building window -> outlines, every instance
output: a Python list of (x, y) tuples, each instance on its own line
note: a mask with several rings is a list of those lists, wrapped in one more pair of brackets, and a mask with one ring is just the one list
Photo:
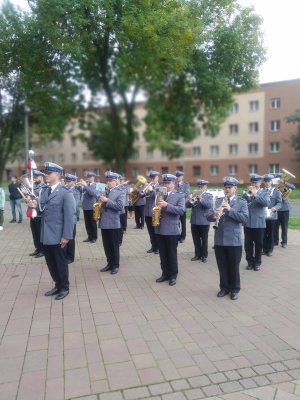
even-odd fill
[(75, 137), (71, 137), (71, 143), (72, 147), (75, 147), (76, 145), (77, 138)]
[(88, 156), (87, 152), (83, 152), (82, 155), (82, 159), (83, 161), (87, 161), (88, 160)]
[(238, 166), (236, 165), (229, 165), (228, 168), (228, 174), (231, 175), (237, 175), (238, 171)]
[(259, 110), (259, 101), (257, 100), (253, 100), (255, 101), (251, 101), (250, 100), (249, 105), (250, 112), (254, 112)]
[(60, 163), (64, 163), (65, 161), (65, 155), (62, 153), (60, 153), (59, 156), (59, 161)]
[(154, 155), (153, 151), (148, 150), (146, 154), (146, 159), (148, 160), (152, 160)]
[(201, 154), (201, 150), (200, 146), (195, 146), (197, 147), (193, 147), (193, 156), (200, 156)]
[(167, 157), (167, 153), (166, 150), (161, 150), (161, 156), (162, 158), (166, 158)]
[(193, 176), (200, 176), (201, 174), (201, 167), (199, 166), (193, 166)]
[(271, 142), (270, 145), (270, 152), (273, 153), (278, 153), (280, 150), (280, 143), (278, 142)]
[(230, 124), (229, 127), (229, 131), (230, 135), (233, 135), (238, 134), (239, 128), (238, 124)]
[(168, 167), (161, 167), (161, 173), (163, 174), (167, 174), (168, 172)]
[(134, 167), (133, 169), (132, 167), (132, 175), (133, 177), (137, 177), (139, 175), (139, 171), (138, 168)]
[(272, 98), (270, 102), (270, 105), (272, 109), (279, 109), (280, 107), (280, 98)]
[(72, 162), (77, 162), (77, 153), (71, 153), (71, 158)]
[(239, 104), (238, 103), (234, 103), (232, 106), (231, 113), (238, 113), (239, 109)]
[(219, 154), (219, 146), (217, 145), (212, 145), (211, 147), (210, 145), (210, 150), (211, 156), (218, 156)]
[(249, 143), (248, 146), (248, 153), (254, 155), (252, 154), (257, 154), (258, 152), (258, 143)]
[(249, 125), (249, 132), (252, 133), (257, 133), (259, 130), (259, 126), (258, 122), (250, 122)]
[(77, 170), (78, 169), (74, 168), (71, 170), (71, 174), (72, 174), (76, 176), (77, 176)]
[(219, 172), (219, 166), (217, 165), (211, 165), (210, 168), (210, 175), (213, 176), (217, 176)]
[(132, 155), (132, 159), (134, 160), (138, 160), (139, 158), (139, 151), (136, 149), (135, 148)]
[(249, 164), (248, 167), (248, 173), (251, 174), (257, 174), (258, 170), (258, 168), (257, 164)]
[(270, 124), (270, 131), (272, 132), (276, 132), (280, 130), (280, 120), (273, 120), (275, 121), (271, 121)]
[(269, 164), (269, 173), (279, 173), (280, 171), (279, 164)]
[(238, 153), (238, 144), (230, 144), (229, 147), (229, 154), (232, 155), (237, 155)]

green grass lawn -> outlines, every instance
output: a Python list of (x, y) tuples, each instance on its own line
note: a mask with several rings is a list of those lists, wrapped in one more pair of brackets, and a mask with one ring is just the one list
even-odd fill
[(288, 225), (290, 229), (300, 230), (300, 218), (289, 218), (289, 225)]

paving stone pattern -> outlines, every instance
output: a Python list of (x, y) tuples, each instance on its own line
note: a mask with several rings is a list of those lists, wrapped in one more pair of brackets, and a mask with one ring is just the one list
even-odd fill
[(287, 248), (276, 247), (273, 256), (264, 258), (261, 272), (246, 271), (244, 255), (241, 265), (242, 290), (238, 301), (231, 301), (229, 297), (217, 299), (218, 273), (212, 247), (213, 242), (212, 229), (210, 233), (208, 264), (189, 261), (194, 254), (189, 225), (187, 239), (178, 248), (180, 270), (176, 287), (170, 287), (167, 282), (158, 285), (155, 280), (160, 274), (159, 256), (146, 253), (150, 246), (147, 230), (136, 230), (132, 219), (128, 219), (128, 227), (121, 250), (120, 273), (113, 276), (98, 270), (106, 264), (100, 237), (95, 244), (82, 243), (86, 236), (82, 218), (77, 225), (76, 261), (70, 266), (70, 295), (60, 302), (42, 295), (52, 286), (45, 261), (28, 256), (33, 249), (28, 219), (21, 224), (10, 224), (10, 211), (7, 203), (4, 229), (0, 234), (0, 400), (62, 400), (66, 399), (113, 400), (159, 399), (163, 400), (200, 399), (244, 400), (249, 399), (291, 400), (300, 398), (300, 299), (299, 258), (300, 231), (289, 231), (289, 243)]

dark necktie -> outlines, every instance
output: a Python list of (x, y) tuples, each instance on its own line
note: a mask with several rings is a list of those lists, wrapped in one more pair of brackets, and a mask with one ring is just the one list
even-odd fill
[(48, 191), (48, 195), (49, 197), (52, 191), (51, 185), (50, 187), (49, 185)]

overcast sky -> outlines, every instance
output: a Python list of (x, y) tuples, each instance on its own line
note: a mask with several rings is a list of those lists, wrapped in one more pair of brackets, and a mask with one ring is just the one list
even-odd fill
[[(257, 13), (262, 16), (264, 20), (263, 25), (263, 29), (265, 36), (265, 45), (267, 49), (267, 60), (260, 70), (260, 83), (270, 82), (300, 78), (300, 56), (298, 53), (298, 44), (300, 36), (300, 25), (299, 21), (300, 11), (300, 0), (239, 0), (240, 4), (247, 6), (252, 5)], [(12, 0), (13, 3), (26, 7), (28, 1), (24, 0)]]

